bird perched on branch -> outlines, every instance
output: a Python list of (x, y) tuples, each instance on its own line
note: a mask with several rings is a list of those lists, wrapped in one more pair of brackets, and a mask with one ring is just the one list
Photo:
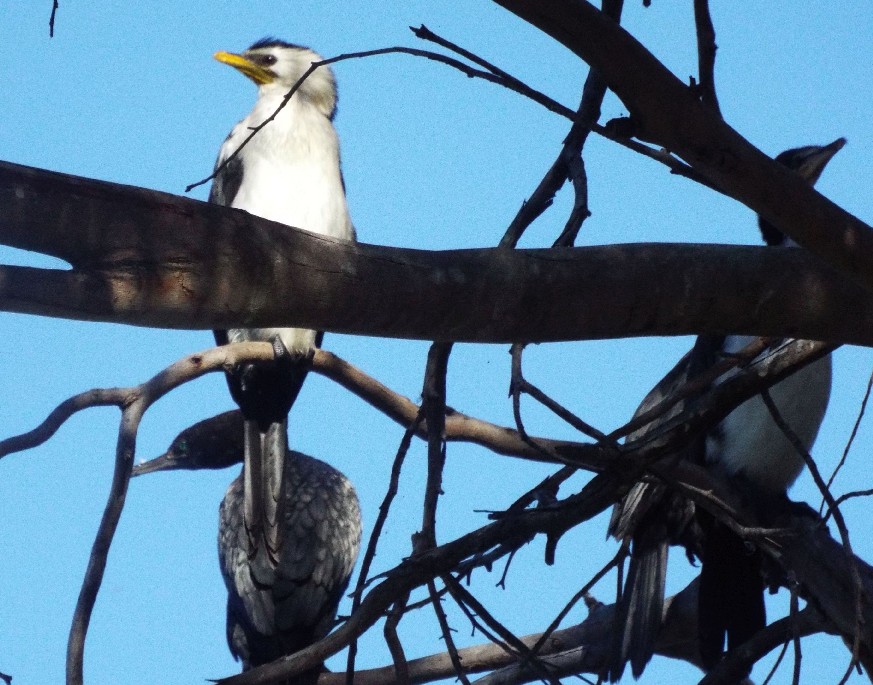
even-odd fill
[[(359, 551), (361, 534), (361, 513), (353, 485), (341, 472), (322, 461), (298, 452), (289, 452), (284, 470), (286, 503), (282, 534), (283, 544), (273, 583), (267, 587), (259, 584), (251, 574), (248, 553), (249, 538), (244, 518), (244, 481), (242, 473), (230, 484), (220, 508), (218, 542), (220, 566), (228, 591), (227, 616), (227, 640), (233, 656), (242, 661), (244, 670), (266, 663), (304, 648), (327, 634), (333, 625), (338, 604), (346, 588)], [(243, 461), (243, 417), (233, 410), (202, 421), (182, 432), (161, 457), (133, 467), (135, 476), (161, 471), (178, 470), (222, 469)]]
[[(317, 67), (304, 81), (298, 83), (312, 63), (323, 59), (310, 49), (274, 39), (262, 39), (240, 54), (217, 52), (214, 58), (237, 69), (258, 86), (258, 98), (252, 111), (235, 126), (221, 147), (209, 201), (240, 209), (260, 217), (333, 238), (354, 240), (354, 231), (347, 210), (340, 164), (338, 141), (333, 124), (337, 100), (335, 80), (329, 66)], [(268, 341), (274, 345), (274, 362), (242, 364), (227, 374), (228, 386), (244, 417), (244, 474), (242, 493), (248, 559), (252, 575), (261, 586), (273, 585), (277, 566), (284, 557), (283, 541), (287, 478), (283, 476), (288, 448), (287, 417), (308, 372), (313, 349), (320, 344), (322, 333), (300, 328), (239, 328), (215, 332), (216, 342)], [(271, 255), (265, 255), (264, 269), (270, 268)], [(296, 93), (285, 98), (296, 85)]]
[[(722, 657), (726, 637), (728, 649), (733, 649), (766, 625), (760, 558), (752, 546), (663, 483), (650, 481), (637, 483), (614, 509), (608, 533), (632, 544), (628, 573), (618, 610), (618, 632), (608, 674), (610, 681), (618, 681), (628, 660), (635, 678), (640, 675), (651, 657), (662, 621), (669, 544), (685, 545), (690, 558), (698, 556), (702, 563), (699, 593), (698, 619), (702, 662), (709, 669)], [(783, 499), (804, 466), (803, 457), (778, 425), (760, 396), (740, 404), (718, 425), (685, 448), (679, 457), (706, 465), (734, 481), (756, 506)], [(828, 403), (831, 383), (831, 360), (829, 355), (804, 367), (769, 390), (776, 409), (807, 451), (812, 447)], [(694, 347), (642, 402), (635, 415), (642, 415), (679, 387), (726, 356), (737, 353), (756, 339), (749, 336), (699, 336)], [(846, 142), (841, 138), (825, 146), (811, 146), (787, 150), (775, 159), (814, 185), (826, 165)], [(797, 244), (759, 216), (759, 225), (765, 242), (771, 246), (793, 246)], [(678, 415), (684, 407), (681, 402), (660, 419), (661, 423)], [(636, 438), (655, 428), (651, 423), (628, 438)]]
[[(242, 364), (226, 374), (229, 388), (243, 415), (243, 475), (231, 485), (222, 507), (220, 545), (222, 567), (229, 592), (228, 637), (233, 652), (248, 668), (300, 649), (327, 632), (359, 546), (360, 527), (357, 501), (349, 483), (331, 467), (288, 450), (287, 417), (310, 367), (312, 350), (321, 343), (322, 332), (297, 328), (239, 328), (215, 332), (216, 342), (270, 341), (274, 347), (274, 362)], [(320, 56), (307, 48), (274, 39), (262, 39), (240, 54), (217, 52), (214, 58), (237, 69), (258, 86), (258, 98), (252, 111), (234, 127), (220, 149), (209, 201), (332, 238), (355, 240), (346, 204), (337, 137), (333, 124), (338, 96), (331, 68), (321, 65), (301, 80)], [(273, 255), (265, 255), (264, 269), (270, 269)]]

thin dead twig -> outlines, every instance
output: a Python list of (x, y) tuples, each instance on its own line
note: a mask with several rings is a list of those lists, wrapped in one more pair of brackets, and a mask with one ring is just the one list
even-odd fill
[(428, 591), (446, 644), (447, 650), (454, 668), (457, 677), (463, 685), (470, 685), (455, 643), (451, 634), (452, 630), (448, 623), (446, 615), (441, 603), (441, 597), (438, 595), (433, 578), (427, 582)]
[[(870, 374), (866, 388), (858, 414), (840, 460), (828, 480), (826, 486), (830, 489), (836, 477), (845, 464), (847, 460), (848, 455), (856, 437), (862, 420), (865, 414), (867, 405), (873, 388), (873, 373)], [(821, 516), (825, 502), (823, 498), (819, 510)]]
[(448, 361), (452, 348), (452, 343), (434, 342), (429, 350), (422, 393), (423, 398), (422, 407), (427, 423), (428, 459), (427, 478), (423, 504), (423, 515), (421, 532), (413, 553), (436, 546), (436, 512), (438, 499), (442, 489), (442, 477), (446, 456), (445, 427), (446, 397), (446, 380)]
[[(802, 655), (800, 636), (797, 630), (792, 630), (792, 639), (794, 650), (794, 665), (793, 670), (792, 685), (799, 685), (800, 679)], [(790, 581), (790, 606), (789, 617), (793, 625), (796, 624), (799, 611), (798, 585), (796, 580)]]
[[(402, 644), (397, 633), (397, 628), (401, 619), (405, 613), (406, 606), (408, 599), (408, 595), (395, 602), (386, 619), (384, 630), (384, 636), (391, 655), (395, 671), (396, 680), (398, 685), (409, 685), (409, 667)], [(353, 677), (353, 670), (348, 673)]]
[(552, 622), (546, 629), (531, 650), (534, 655), (537, 655), (551, 636), (558, 628), (564, 619), (578, 602), (580, 600), (586, 597), (597, 583), (611, 570), (619, 566), (627, 554), (627, 550), (623, 547), (616, 555), (593, 576), (570, 600), (558, 614)]
[(720, 115), (720, 110), (715, 88), (714, 75), (714, 69), (717, 47), (715, 41), (715, 32), (707, 0), (694, 0), (694, 9), (698, 54), (698, 73), (699, 81), (697, 88), (701, 101), (715, 112)]
[(530, 439), (525, 430), (521, 419), (520, 400), (521, 394), (527, 394), (547, 408), (582, 434), (593, 439), (608, 448), (618, 449), (616, 441), (610, 438), (597, 429), (581, 419), (525, 379), (522, 370), (522, 358), (524, 345), (516, 344), (511, 347), (512, 358), (510, 391), (513, 401), (513, 411), (519, 432), (523, 437), (527, 437), (531, 446), (542, 448), (540, 444)]
[(59, 0), (53, 0), (52, 8), (49, 20), (49, 34), (50, 38), (54, 38), (55, 21), (57, 12), (59, 8)]
[[(516, 658), (525, 659), (539, 674), (542, 679), (554, 685), (558, 685), (558, 681), (538, 662), (535, 655), (525, 643), (515, 635), (491, 614), (478, 599), (449, 574), (445, 574), (442, 578), (452, 596), (465, 613), (472, 624), (489, 637), (492, 643), (497, 645)], [(488, 630), (480, 623), (485, 622)], [(491, 635), (489, 631), (493, 631), (496, 635)]]
[[(406, 429), (399, 445), (392, 464), (388, 487), (379, 508), (379, 512), (372, 531), (369, 537), (358, 578), (352, 596), (352, 616), (356, 613), (361, 604), (363, 591), (367, 583), (370, 570), (372, 563), (375, 558), (378, 542), (390, 511), (391, 505), (398, 491), (402, 466), (418, 426), (424, 418), (423, 413), (419, 411), (413, 422)], [(347, 660), (347, 685), (353, 685), (357, 650), (357, 637), (350, 642)]]

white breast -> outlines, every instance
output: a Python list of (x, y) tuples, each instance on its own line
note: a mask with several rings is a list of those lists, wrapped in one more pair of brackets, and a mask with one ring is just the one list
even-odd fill
[[(354, 240), (354, 231), (348, 213), (341, 174), (337, 136), (331, 121), (304, 99), (292, 98), (282, 111), (250, 140), (240, 152), (243, 170), (242, 180), (231, 206), (261, 217), (315, 233), (341, 239)], [(302, 329), (236, 329), (228, 331), (231, 342), (250, 340), (269, 340), (278, 334), (288, 350), (293, 352), (306, 351), (315, 345), (315, 332)], [(281, 94), (260, 97), (253, 111), (235, 127), (222, 147), (219, 159), (224, 159), (239, 147), (255, 127), (272, 115), (282, 100)]]
[[(298, 99), (292, 99), (279, 114), (250, 140), (240, 154), (243, 165), (243, 180), (231, 206), (247, 211), (258, 216), (316, 233), (338, 238), (353, 239), (354, 235), (348, 213), (341, 176), (337, 136), (331, 122), (312, 105)], [(222, 147), (221, 156), (225, 157), (238, 148), (255, 127), (272, 115), (281, 102), (281, 97), (260, 97), (253, 111), (237, 125)]]
[[(804, 468), (803, 459), (773, 419), (760, 397), (755, 397), (742, 404), (723, 420), (717, 429), (706, 438), (706, 457), (708, 462), (716, 463), (729, 475), (741, 473), (758, 487), (776, 492), (786, 491)], [(770, 394), (783, 419), (798, 437), (808, 452), (814, 443), (829, 400), (831, 381), (831, 358), (828, 356), (807, 366), (770, 389)], [(755, 338), (731, 335), (726, 342), (725, 352), (737, 352)]]

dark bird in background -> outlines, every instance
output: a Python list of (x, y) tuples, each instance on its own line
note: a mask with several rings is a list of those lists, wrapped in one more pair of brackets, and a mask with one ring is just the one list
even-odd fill
[[(235, 126), (221, 147), (209, 202), (241, 209), (258, 216), (332, 238), (354, 240), (354, 231), (348, 214), (340, 165), (338, 140), (333, 124), (337, 99), (334, 73), (326, 66), (314, 70), (280, 111), (285, 96), (313, 63), (323, 58), (309, 49), (274, 39), (263, 39), (240, 54), (217, 52), (214, 58), (239, 70), (259, 87), (254, 109)], [(290, 501), (284, 490), (291, 481), (283, 475), (288, 447), (287, 417), (309, 369), (312, 350), (320, 344), (322, 333), (311, 330), (292, 328), (241, 328), (215, 332), (216, 342), (269, 341), (277, 354), (274, 362), (242, 364), (226, 375), (230, 392), (244, 416), (244, 475), (240, 494), (247, 541), (245, 551), (254, 580), (264, 588), (276, 583), (276, 569), (285, 558), (283, 542), (285, 507)], [(276, 116), (243, 147), (254, 127)], [(273, 255), (264, 255), (264, 268), (269, 269)]]
[[(632, 544), (628, 573), (618, 609), (615, 648), (607, 674), (611, 682), (618, 680), (629, 660), (634, 677), (640, 676), (651, 657), (662, 620), (669, 544), (684, 545), (690, 558), (699, 557), (702, 563), (698, 609), (701, 658), (708, 669), (722, 657), (726, 637), (728, 649), (734, 649), (766, 625), (760, 557), (752, 546), (661, 482), (638, 482), (614, 509), (608, 533)], [(717, 426), (685, 448), (678, 457), (706, 465), (734, 481), (758, 509), (767, 510), (767, 504), (787, 501), (787, 491), (804, 467), (804, 460), (779, 427), (759, 396), (742, 403)], [(771, 388), (769, 394), (783, 419), (809, 451), (814, 442), (828, 403), (831, 383), (831, 359), (829, 355), (810, 364)], [(726, 356), (740, 351), (756, 339), (751, 336), (700, 336), (692, 349), (643, 401), (634, 416), (643, 414), (686, 382)], [(775, 159), (814, 185), (829, 160), (846, 144), (841, 138), (828, 145), (797, 148), (780, 153)], [(760, 216), (759, 226), (767, 245), (779, 247), (797, 245)], [(666, 421), (680, 414), (686, 404), (679, 403), (660, 421)], [(654, 428), (650, 424), (628, 438), (635, 438)]]
[[(242, 661), (244, 670), (267, 663), (303, 648), (325, 636), (333, 625), (338, 605), (346, 588), (359, 551), (361, 535), (361, 516), (358, 500), (352, 483), (339, 471), (326, 463), (298, 452), (289, 452), (284, 470), (286, 503), (282, 534), (283, 544), (272, 585), (260, 585), (251, 573), (244, 513), (244, 479), (242, 473), (231, 483), (220, 507), (218, 545), (220, 566), (228, 591), (227, 616), (227, 641), (234, 657)], [(198, 423), (182, 432), (163, 456), (134, 467), (134, 475), (173, 470), (221, 469), (243, 461), (243, 417), (234, 410)]]

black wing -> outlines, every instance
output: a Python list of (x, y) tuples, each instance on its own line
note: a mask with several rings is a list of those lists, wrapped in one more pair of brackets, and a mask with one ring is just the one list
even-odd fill
[(237, 156), (224, 163), (223, 156), (220, 156), (216, 163), (217, 174), (213, 180), (208, 200), (209, 202), (229, 207), (233, 202), (240, 188), (243, 176), (243, 163), (241, 158)]

